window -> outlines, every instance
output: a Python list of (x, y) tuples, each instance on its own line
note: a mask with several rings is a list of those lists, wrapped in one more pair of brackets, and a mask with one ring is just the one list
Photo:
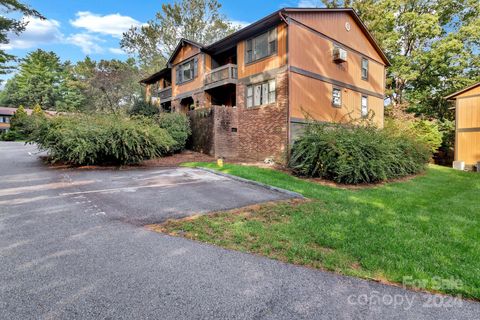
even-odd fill
[(176, 84), (181, 84), (189, 81), (194, 79), (197, 75), (198, 65), (198, 60), (199, 59), (195, 58), (188, 61), (178, 65), (176, 68)]
[(246, 64), (266, 57), (273, 54), (277, 52), (277, 32), (275, 27), (269, 31), (262, 34), (254, 38), (250, 39), (246, 41), (245, 58)]
[(363, 117), (367, 117), (368, 115), (368, 97), (364, 95), (362, 95), (361, 100), (361, 116)]
[(341, 93), (341, 89), (339, 88), (333, 88), (332, 95), (332, 102), (333, 106), (337, 107), (341, 107), (342, 101)]
[(252, 85), (247, 86), (247, 107), (251, 107), (263, 105), (268, 104), (275, 103), (276, 97), (276, 84), (274, 79), (269, 81), (258, 84)]
[(6, 123), (10, 123), (10, 117), (4, 117), (4, 119)]
[(0, 116), (0, 123), (4, 123), (6, 121), (3, 119), (6, 119), (2, 116)]
[(362, 58), (361, 63), (361, 75), (363, 80), (368, 80), (368, 64), (369, 62), (366, 58)]

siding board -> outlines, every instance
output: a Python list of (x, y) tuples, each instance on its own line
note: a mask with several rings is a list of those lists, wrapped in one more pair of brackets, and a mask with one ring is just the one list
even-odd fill
[[(294, 19), (301, 22), (331, 38), (335, 39), (369, 57), (371, 57), (377, 61), (381, 62), (382, 58), (381, 57), (352, 17), (347, 12), (325, 12), (321, 13), (315, 12), (293, 12), (288, 15)], [(345, 24), (347, 21), (351, 27), (350, 31), (346, 31)]]
[(270, 70), (279, 68), (286, 65), (287, 61), (287, 29), (286, 25), (282, 23), (277, 26), (277, 39), (278, 43), (277, 50), (277, 54), (271, 56), (261, 60), (245, 65), (245, 41), (238, 42), (237, 49), (238, 77), (239, 79), (260, 73)]
[(456, 160), (465, 161), (466, 164), (473, 165), (480, 161), (480, 128), (480, 115), (480, 96), (478, 95), (480, 92), (480, 87), (472, 89), (457, 96), (456, 107), (456, 121), (457, 127), (455, 152)]
[[(303, 119), (309, 117), (319, 121), (334, 122), (347, 122), (353, 119), (358, 119), (361, 114), (361, 93), (348, 89), (342, 88), (342, 108), (332, 107), (332, 93), (333, 85), (316, 79), (311, 78), (295, 73), (291, 73), (291, 98), (292, 103), (290, 113), (291, 118)], [(369, 110), (375, 113), (374, 121), (378, 126), (383, 127), (383, 118), (384, 114), (383, 99), (371, 96), (368, 96), (368, 102)]]

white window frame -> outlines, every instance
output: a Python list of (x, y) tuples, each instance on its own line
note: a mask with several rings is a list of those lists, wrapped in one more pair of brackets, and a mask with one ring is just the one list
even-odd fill
[(368, 96), (366, 95), (361, 95), (361, 117), (363, 118), (367, 117), (369, 113), (368, 100)]
[(275, 78), (270, 80), (259, 83), (252, 84), (247, 86), (246, 91), (247, 91), (246, 96), (246, 104), (247, 108), (258, 107), (263, 105), (272, 104), (276, 102), (276, 82)]
[(363, 57), (362, 56), (361, 63), (361, 76), (362, 80), (368, 80), (369, 70), (369, 61), (367, 58)]
[[(342, 104), (342, 89), (338, 87), (333, 87), (332, 92), (332, 104), (334, 107), (341, 108)], [(338, 92), (338, 96), (337, 98), (335, 94), (337, 92)], [(338, 97), (338, 102), (337, 103), (337, 99)]]

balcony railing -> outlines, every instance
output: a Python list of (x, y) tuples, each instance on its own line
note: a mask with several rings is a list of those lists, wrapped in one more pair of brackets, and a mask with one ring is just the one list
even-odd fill
[(161, 101), (166, 99), (171, 98), (172, 94), (172, 88), (171, 86), (163, 89), (159, 89), (157, 92), (157, 97), (160, 98)]
[(238, 77), (237, 72), (237, 65), (233, 64), (228, 64), (212, 70), (211, 72), (205, 74), (204, 83), (206, 87), (213, 87), (216, 85), (220, 85), (228, 83), (235, 83)]

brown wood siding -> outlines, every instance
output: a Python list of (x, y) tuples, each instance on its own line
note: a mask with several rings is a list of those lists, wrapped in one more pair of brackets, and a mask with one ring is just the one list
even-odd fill
[(151, 84), (146, 84), (145, 91), (145, 96), (147, 97), (145, 97), (147, 101), (151, 98)]
[(204, 54), (205, 64), (205, 73), (207, 73), (211, 71), (212, 69), (212, 59), (210, 55), (206, 54)]
[[(331, 38), (335, 39), (344, 44), (379, 62), (382, 62), (382, 58), (352, 17), (347, 12), (328, 12), (320, 13), (316, 12), (306, 13), (291, 13), (288, 16), (322, 33)], [(348, 22), (352, 28), (348, 32), (345, 27), (346, 22)]]
[(191, 57), (200, 52), (200, 48), (190, 45), (191, 44), (187, 44), (181, 48), (178, 52), (173, 61), (172, 64), (177, 64)]
[[(456, 121), (457, 125), (455, 153), (456, 157), (456, 160), (465, 161), (466, 164), (473, 165), (480, 161), (480, 95), (480, 88), (478, 87), (457, 96), (456, 107)], [(467, 132), (462, 132), (463, 130), (467, 130)]]
[(238, 75), (239, 79), (263, 72), (269, 70), (275, 69), (286, 65), (287, 61), (287, 26), (283, 23), (277, 26), (277, 39), (278, 41), (277, 54), (271, 56), (261, 60), (245, 65), (245, 41), (239, 42), (237, 46), (237, 53)]
[(459, 112), (458, 111), (457, 125), (459, 129), (470, 128), (480, 128), (480, 97), (471, 97), (459, 99), (457, 107)]
[(480, 132), (457, 132), (457, 144), (456, 148), (457, 160), (461, 161), (465, 161), (466, 164), (471, 165), (475, 165), (480, 159)]
[(341, 63), (335, 63), (333, 60), (333, 51), (334, 45), (331, 40), (326, 39), (311, 31), (299, 25), (292, 23), (289, 27), (289, 65), (296, 67), (345, 83), (370, 91), (384, 95), (384, 66), (371, 60), (368, 65), (369, 73), (367, 80), (363, 80), (361, 76), (361, 63), (362, 57), (369, 58), (352, 51), (347, 51), (347, 62)]
[[(342, 88), (342, 108), (337, 108), (332, 105), (332, 93), (333, 85), (323, 81), (311, 78), (295, 73), (291, 73), (290, 118), (304, 119), (307, 116), (319, 121), (334, 122), (346, 122), (352, 119), (358, 119), (361, 114), (361, 93), (348, 89)], [(378, 126), (383, 127), (384, 107), (384, 103), (383, 99), (372, 96), (368, 96), (368, 106), (370, 111), (375, 113), (374, 120)]]

